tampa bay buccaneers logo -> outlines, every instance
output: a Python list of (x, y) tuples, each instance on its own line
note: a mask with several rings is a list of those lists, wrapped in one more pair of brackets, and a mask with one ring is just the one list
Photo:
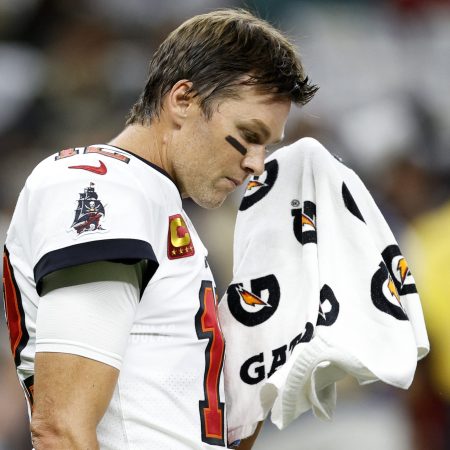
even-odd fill
[[(297, 241), (304, 245), (308, 243), (317, 243), (316, 220), (316, 205), (310, 201), (305, 201), (303, 204), (303, 208), (294, 208), (290, 211), (293, 218), (293, 230)], [(300, 202), (294, 199), (291, 203), (296, 205)]]
[(78, 236), (85, 233), (94, 232), (107, 231), (103, 225), (105, 214), (105, 208), (94, 188), (95, 184), (91, 182), (89, 187), (85, 188), (84, 192), (80, 193), (75, 212), (75, 216), (72, 224), (69, 230), (75, 230), (77, 235)]
[(265, 164), (265, 172), (260, 176), (253, 177), (249, 182), (247, 186), (246, 192), (239, 208), (240, 212), (246, 210), (266, 196), (272, 188), (277, 179), (279, 168), (277, 160), (271, 160)]
[(227, 298), (229, 309), (234, 318), (242, 324), (250, 327), (258, 325), (268, 320), (274, 314), (278, 307), (280, 298), (280, 289), (278, 281), (274, 275), (272, 274), (263, 277), (251, 280), (250, 285), (246, 289), (241, 283), (229, 285), (227, 292)]

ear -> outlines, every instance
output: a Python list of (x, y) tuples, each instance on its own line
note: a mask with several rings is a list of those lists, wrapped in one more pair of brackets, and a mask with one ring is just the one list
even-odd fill
[(165, 100), (165, 109), (172, 121), (176, 126), (180, 127), (186, 118), (190, 108), (192, 108), (194, 101), (194, 95), (191, 90), (193, 85), (189, 80), (179, 80), (171, 89), (167, 95)]

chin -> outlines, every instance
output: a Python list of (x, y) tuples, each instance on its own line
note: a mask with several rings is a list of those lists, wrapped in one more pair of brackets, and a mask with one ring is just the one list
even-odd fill
[(226, 198), (226, 196), (222, 196), (203, 198), (191, 196), (191, 199), (198, 205), (203, 208), (208, 209), (214, 209), (220, 207), (223, 203)]

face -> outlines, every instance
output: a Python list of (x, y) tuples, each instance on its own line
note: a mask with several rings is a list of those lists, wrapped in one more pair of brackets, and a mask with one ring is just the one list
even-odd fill
[(184, 197), (190, 197), (199, 205), (206, 208), (214, 208), (220, 206), (228, 195), (246, 180), (248, 176), (261, 174), (264, 169), (264, 160), (267, 146), (279, 142), (282, 138), (291, 103), (289, 99), (276, 100), (271, 96), (258, 93), (251, 87), (242, 87), (239, 99), (223, 99), (214, 110), (211, 120), (206, 118), (196, 102), (190, 105), (187, 111), (185, 120), (173, 137), (172, 153), (173, 175)]

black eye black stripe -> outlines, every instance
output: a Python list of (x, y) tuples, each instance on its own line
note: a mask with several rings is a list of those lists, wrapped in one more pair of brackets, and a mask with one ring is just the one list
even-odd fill
[(247, 151), (247, 149), (237, 140), (233, 137), (229, 135), (227, 136), (226, 136), (225, 140), (229, 143), (238, 151), (243, 155), (246, 155)]

